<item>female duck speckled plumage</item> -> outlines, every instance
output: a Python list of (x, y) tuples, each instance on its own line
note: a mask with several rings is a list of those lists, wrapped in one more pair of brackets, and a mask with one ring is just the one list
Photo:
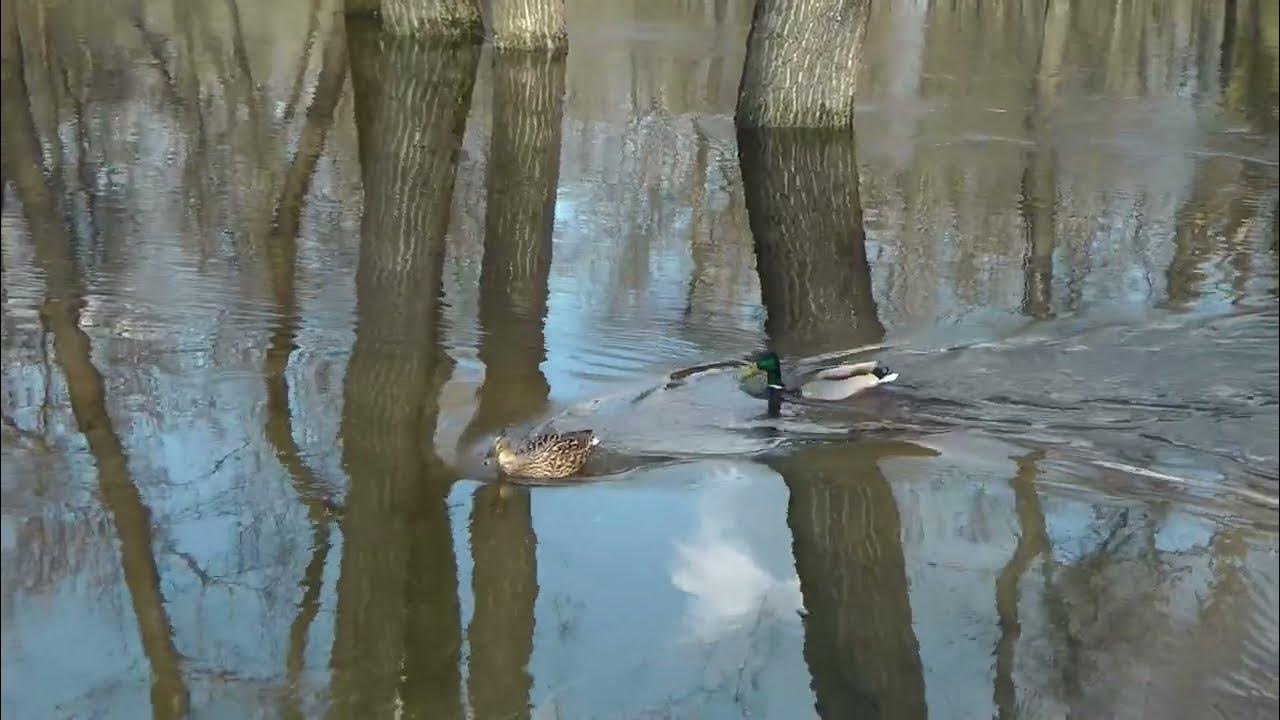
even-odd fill
[(503, 473), (515, 477), (543, 479), (559, 479), (575, 474), (583, 467), (593, 450), (601, 442), (591, 429), (573, 432), (559, 433), (545, 433), (533, 436), (520, 444), (513, 444), (503, 433), (494, 440), (494, 454)]

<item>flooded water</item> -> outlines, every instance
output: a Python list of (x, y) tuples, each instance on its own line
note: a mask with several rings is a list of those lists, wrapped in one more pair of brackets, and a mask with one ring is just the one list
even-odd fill
[[(732, 118), (752, 6), (719, 0), (568, 0), (570, 54), (559, 60), (387, 37), (325, 0), (268, 3), (23, 2), (4, 6), (2, 675), (4, 717), (861, 718), (1274, 717), (1280, 686), (1278, 459), (1280, 385), (1277, 222), (1280, 175), (1277, 2), (876, 2), (859, 73), (856, 134), (735, 130)], [(678, 372), (775, 348), (789, 366), (814, 367), (864, 345), (901, 375), (896, 384), (844, 404), (787, 403), (780, 418), (737, 388), (733, 371)], [(584, 482), (538, 487), (500, 485), (482, 457), (498, 431), (541, 425), (596, 429), (604, 443)]]

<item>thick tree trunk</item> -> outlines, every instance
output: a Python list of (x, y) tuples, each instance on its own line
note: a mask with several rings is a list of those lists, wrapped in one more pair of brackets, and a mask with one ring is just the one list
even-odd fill
[(342, 429), (343, 461), (351, 480), (342, 522), (343, 547), (332, 658), (334, 715), (365, 717), (389, 712), (400, 702), (409, 716), (458, 717), (460, 632), (454, 557), (445, 501), (449, 485), (431, 451), (444, 354), (438, 337), (444, 239), (449, 220), (456, 163), (478, 59), (477, 45), (429, 44), (415, 39), (380, 36), (377, 27), (352, 24), (348, 31), (365, 204), (357, 278), (357, 328), (345, 382)]
[(40, 313), (53, 335), (55, 356), (63, 375), (74, 418), (97, 465), (99, 495), (114, 524), (119, 541), (121, 565), (143, 651), (150, 667), (153, 718), (183, 718), (188, 711), (189, 697), (160, 585), (160, 575), (154, 555), (151, 513), (129, 472), (124, 445), (107, 410), (104, 378), (93, 363), (90, 338), (79, 325), (85, 290), (62, 209), (62, 198), (51, 190), (46, 178), (39, 139), (30, 111), (30, 99), (23, 71), (23, 50), (13, 1), (4, 3), (0, 19), (0, 99), (4, 176), (13, 183), (25, 215), (37, 262), (44, 276), (47, 297)]
[(871, 0), (757, 0), (747, 44), (747, 52), (739, 91), (736, 120), (739, 127), (841, 127), (851, 125), (853, 119), (855, 83)]
[(494, 58), (493, 122), (486, 213), (485, 248), (480, 281), (479, 318), (483, 333), (478, 355), (486, 367), (478, 409), (466, 435), (493, 431), (532, 418), (545, 404), (549, 388), (539, 366), (545, 358), (543, 328), (546, 312), (558, 172), (565, 71), (564, 60), (545, 53), (496, 52)]
[(898, 510), (890, 487), (867, 448), (849, 445), (812, 450), (770, 463), (784, 478), (789, 489), (788, 522), (793, 535), (793, 551), (806, 613), (804, 624), (804, 656), (809, 667), (819, 718), (909, 719), (926, 717), (923, 672), (913, 629)]
[(381, 0), (381, 12), (384, 29), (396, 34), (410, 34), (444, 38), (479, 38), (483, 32), (482, 20), (475, 0)]
[(564, 0), (493, 0), (491, 8), (491, 25), (490, 32), (493, 45), (498, 49), (525, 50), (548, 50), (562, 52), (567, 49), (567, 36), (565, 26)]
[(847, 131), (782, 129), (739, 132), (739, 153), (750, 225), (755, 241), (762, 296), (767, 311), (766, 330), (777, 351), (786, 354), (808, 354), (880, 341), (884, 333), (872, 294), (858, 184), (853, 135)]

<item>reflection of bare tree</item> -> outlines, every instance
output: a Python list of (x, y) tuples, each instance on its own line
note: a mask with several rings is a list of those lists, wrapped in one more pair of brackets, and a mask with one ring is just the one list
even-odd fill
[(849, 132), (785, 129), (739, 132), (739, 153), (751, 229), (755, 240), (762, 295), (768, 314), (765, 328), (779, 352), (796, 354), (878, 341), (885, 333), (877, 314), (867, 259), (853, 134)]
[(811, 673), (819, 715), (826, 718), (922, 718), (926, 716), (923, 676), (917, 641), (913, 631), (897, 505), (889, 485), (875, 463), (881, 451), (863, 444), (817, 447), (770, 463), (786, 480), (790, 494), (787, 520), (793, 535), (795, 560), (806, 610), (804, 654)]
[(301, 500), (306, 505), (312, 528), (312, 556), (305, 569), (302, 581), (303, 594), (290, 630), (286, 668), (292, 715), (300, 718), (298, 689), (309, 628), (318, 612), (324, 569), (330, 545), (330, 499), (322, 484), (306, 464), (294, 438), (287, 369), (294, 348), (298, 324), (295, 288), (297, 255), (297, 233), (310, 182), (346, 78), (347, 47), (342, 19), (336, 18), (324, 48), (321, 67), (292, 162), (286, 172), (274, 216), (273, 231), (267, 249), (272, 288), (279, 320), (271, 335), (264, 362), (267, 403), (265, 434), (282, 466), (286, 469)]
[(1197, 164), (1190, 194), (1178, 210), (1173, 239), (1173, 251), (1165, 271), (1167, 302), (1174, 307), (1186, 307), (1198, 299), (1207, 276), (1206, 268), (1214, 258), (1224, 259), (1220, 270), (1230, 275), (1234, 291), (1242, 295), (1251, 276), (1254, 250), (1251, 231), (1263, 217), (1255, 197), (1248, 189), (1266, 186), (1267, 181), (1248, 166), (1232, 158), (1209, 158)]
[(347, 27), (365, 200), (357, 278), (357, 331), (345, 383), (342, 430), (343, 460), (351, 481), (342, 523), (344, 541), (333, 653), (333, 713), (342, 716), (387, 712), (399, 701), (410, 716), (456, 717), (459, 694), (457, 661), (460, 644), (455, 564), (445, 501), (450, 481), (432, 449), (439, 389), (446, 370), (439, 335), (441, 273), (456, 162), (479, 53), (476, 45), (442, 45), (380, 35), (376, 26), (353, 23)]
[[(1234, 21), (1229, 27), (1236, 28), (1229, 48), (1224, 37), (1222, 62), (1227, 74), (1225, 93), (1228, 107), (1241, 112), (1258, 128), (1275, 128), (1276, 110), (1280, 93), (1280, 82), (1275, 40), (1268, 41), (1265, 35), (1268, 26), (1275, 28), (1275, 15), (1268, 20), (1263, 17), (1265, 0), (1243, 0), (1226, 6)], [(1229, 61), (1226, 54), (1229, 50), (1232, 56)]]
[(129, 472), (123, 445), (106, 408), (104, 381), (93, 362), (89, 336), (78, 325), (86, 293), (61, 209), (60, 196), (52, 191), (46, 180), (39, 139), (29, 111), (30, 100), (24, 75), (22, 42), (16, 19), (15, 3), (4, 3), (0, 57), (5, 175), (14, 184), (25, 213), (39, 266), (45, 275), (46, 297), (41, 316), (53, 335), (56, 358), (62, 370), (74, 416), (96, 462), (101, 498), (112, 518), (120, 541), (121, 562), (144, 652), (151, 667), (153, 714), (157, 717), (180, 717), (187, 711), (188, 696), (161, 591), (159, 573), (152, 551), (151, 514)]
[(693, 266), (686, 298), (686, 318), (691, 312), (700, 288), (711, 285), (709, 274), (714, 236), (710, 231), (704, 240), (702, 229), (705, 210), (706, 180), (708, 165), (708, 141), (695, 121), (692, 125), (694, 134), (695, 154), (693, 161), (693, 179), (691, 185), (690, 207), (691, 211), (690, 236), (690, 253)]
[(996, 648), (994, 697), (1000, 720), (1008, 720), (1017, 717), (1016, 688), (1013, 681), (1014, 655), (1021, 632), (1018, 616), (1019, 582), (1033, 560), (1049, 551), (1049, 540), (1044, 517), (1034, 483), (1037, 475), (1037, 463), (1042, 453), (1036, 452), (1019, 460), (1017, 472), (1011, 483), (1015, 498), (1015, 512), (1019, 522), (1019, 534), (1015, 550), (997, 578), (995, 593), (1000, 635)]
[(1023, 193), (1021, 202), (1024, 228), (1027, 239), (1024, 260), (1024, 286), (1022, 313), (1035, 318), (1045, 318), (1052, 314), (1053, 260), (1055, 241), (1055, 190), (1052, 169), (1052, 149), (1042, 146), (1031, 154), (1022, 177)]
[[(1039, 146), (1030, 154), (1022, 176), (1021, 200), (1026, 246), (1024, 257), (1024, 286), (1022, 313), (1035, 318), (1044, 318), (1052, 314), (1053, 259), (1056, 229), (1055, 214), (1057, 198), (1054, 170), (1054, 151), (1048, 138), (1040, 135), (1044, 114), (1052, 101), (1045, 77), (1046, 54), (1059, 52), (1056, 48), (1060, 39), (1054, 38), (1052, 46), (1047, 40), (1050, 34), (1048, 23), (1051, 16), (1046, 9), (1040, 33), (1040, 51), (1033, 69), (1026, 120), (1028, 134)], [(1053, 15), (1055, 21), (1061, 21), (1060, 15)]]

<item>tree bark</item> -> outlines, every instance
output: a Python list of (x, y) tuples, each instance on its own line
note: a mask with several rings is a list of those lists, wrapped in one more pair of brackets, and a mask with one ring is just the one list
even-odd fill
[(855, 85), (871, 0), (756, 0), (738, 98), (736, 121), (740, 127), (848, 127), (853, 121)]
[(889, 485), (876, 465), (876, 457), (863, 446), (845, 445), (810, 450), (770, 463), (786, 480), (789, 491), (788, 521), (793, 537), (793, 551), (806, 613), (804, 620), (804, 655), (810, 671), (819, 718), (926, 718), (923, 672), (913, 628), (897, 506)]
[(44, 276), (47, 297), (40, 312), (54, 339), (55, 356), (63, 374), (73, 415), (97, 466), (99, 494), (119, 537), (122, 569), (144, 653), (150, 667), (152, 712), (155, 718), (185, 717), (189, 704), (189, 696), (160, 585), (160, 576), (153, 552), (151, 512), (130, 475), (124, 445), (107, 410), (104, 379), (93, 363), (90, 338), (78, 324), (86, 293), (62, 210), (62, 199), (50, 189), (45, 173), (39, 139), (30, 111), (30, 95), (25, 81), (22, 43), (13, 2), (5, 2), (0, 13), (0, 98), (4, 175), (13, 182), (26, 217), (38, 264)]
[(739, 132), (739, 153), (750, 225), (755, 241), (762, 296), (767, 312), (766, 331), (777, 352), (785, 354), (807, 354), (877, 342), (885, 335), (872, 294), (869, 264), (867, 260), (853, 134), (827, 130), (780, 129)]
[(493, 0), (491, 8), (491, 23), (490, 34), (494, 48), (516, 50), (547, 50), (561, 52), (567, 50), (567, 36), (565, 26), (564, 0)]
[(480, 280), (479, 319), (483, 332), (478, 355), (486, 367), (476, 415), (466, 431), (467, 438), (530, 419), (545, 406), (549, 388), (539, 366), (545, 358), (543, 327), (545, 321), (559, 163), (565, 68), (564, 60), (545, 53), (499, 52), (494, 55), (493, 117), (485, 233), (485, 248)]
[(385, 713), (401, 702), (407, 716), (458, 717), (460, 633), (454, 555), (445, 502), (450, 482), (431, 448), (445, 363), (439, 332), (445, 231), (449, 222), (456, 163), (480, 49), (472, 44), (430, 44), (415, 39), (381, 36), (376, 27), (352, 23), (348, 33), (365, 204), (356, 281), (358, 326), (345, 381), (342, 428), (343, 460), (351, 481), (342, 522), (343, 544), (332, 657), (333, 715), (364, 717)]
[(381, 13), (384, 28), (392, 33), (422, 35), (440, 38), (479, 39), (483, 32), (482, 20), (475, 0), (381, 0)]
[(344, 14), (355, 17), (376, 15), (381, 9), (381, 0), (343, 0)]

